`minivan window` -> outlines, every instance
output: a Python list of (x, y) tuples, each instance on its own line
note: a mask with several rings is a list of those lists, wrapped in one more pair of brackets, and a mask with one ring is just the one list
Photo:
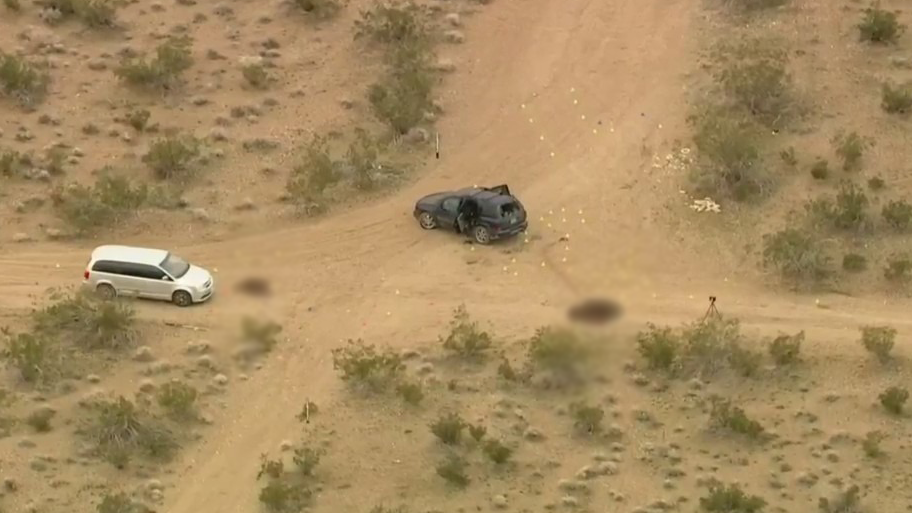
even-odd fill
[(123, 270), (121, 266), (116, 262), (101, 260), (94, 263), (92, 269), (93, 271), (98, 272), (116, 274), (123, 274)]
[(160, 266), (170, 275), (174, 278), (177, 279), (185, 275), (188, 271), (191, 265), (181, 258), (173, 254), (169, 253), (165, 259), (161, 262)]
[(502, 217), (508, 217), (506, 218), (514, 217), (518, 217), (521, 210), (520, 206), (516, 203), (512, 202), (508, 202), (510, 203), (505, 203), (500, 206), (500, 213)]

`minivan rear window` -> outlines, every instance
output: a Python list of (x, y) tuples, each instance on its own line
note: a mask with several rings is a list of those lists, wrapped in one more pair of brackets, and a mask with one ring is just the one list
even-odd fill
[(181, 258), (173, 254), (169, 253), (167, 257), (161, 262), (160, 267), (166, 271), (170, 275), (174, 278), (177, 279), (185, 275), (189, 270), (190, 264), (185, 261)]
[(511, 217), (518, 216), (522, 210), (519, 204), (514, 202), (509, 202), (503, 204), (499, 206), (500, 215), (507, 218)]

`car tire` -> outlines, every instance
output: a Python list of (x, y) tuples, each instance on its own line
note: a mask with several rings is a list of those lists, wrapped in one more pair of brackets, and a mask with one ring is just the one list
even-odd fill
[(172, 296), (172, 302), (176, 305), (180, 307), (186, 307), (192, 305), (192, 296), (188, 292), (181, 290), (175, 292)]
[(427, 212), (421, 212), (418, 217), (419, 224), (423, 229), (427, 230), (431, 230), (437, 228), (437, 224), (436, 220), (433, 215)]
[(117, 293), (114, 287), (108, 284), (103, 284), (98, 285), (95, 290), (98, 297), (105, 301), (112, 300), (117, 297)]
[(483, 245), (489, 244), (491, 240), (490, 232), (488, 228), (484, 226), (475, 226), (472, 231), (473, 238), (476, 243)]

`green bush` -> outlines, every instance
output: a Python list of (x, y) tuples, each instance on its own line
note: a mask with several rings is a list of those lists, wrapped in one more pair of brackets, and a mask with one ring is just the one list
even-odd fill
[(697, 165), (691, 171), (691, 179), (698, 195), (715, 196), (722, 194), (738, 201), (744, 201), (763, 194), (771, 188), (772, 183), (761, 165), (760, 149), (761, 139), (756, 127), (748, 121), (716, 109), (708, 109), (691, 117), (690, 121), (695, 127), (694, 143), (698, 152), (699, 158)]
[(412, 128), (417, 126), (423, 122), (428, 112), (432, 112), (434, 108), (432, 96), (434, 79), (430, 66), (430, 54), (407, 47), (396, 49), (391, 61), (390, 68), (381, 80), (369, 87), (368, 100), (376, 117), (386, 123), (398, 134), (405, 134)]
[(24, 107), (31, 107), (41, 102), (45, 98), (50, 79), (49, 75), (43, 68), (29, 62), (21, 57), (0, 51), (0, 93), (15, 100)]
[(865, 350), (872, 354), (883, 364), (891, 360), (891, 352), (895, 344), (896, 332), (894, 328), (886, 326), (865, 326), (861, 328), (861, 343)]
[(126, 117), (126, 120), (129, 125), (139, 132), (143, 132), (147, 127), (151, 114), (148, 110), (144, 109), (132, 110)]
[(62, 297), (52, 304), (34, 312), (33, 317), (35, 332), (49, 336), (63, 336), (76, 346), (86, 349), (98, 349), (115, 350), (134, 344), (138, 334), (135, 328), (135, 313), (130, 305), (120, 300), (105, 301), (88, 292), (80, 292)]
[(106, 494), (97, 507), (97, 513), (154, 513), (141, 503), (133, 501), (125, 492), (119, 492), (115, 494)]
[(447, 445), (457, 445), (461, 442), (463, 430), (469, 425), (457, 413), (450, 413), (440, 417), (430, 425), (431, 432), (442, 442)]
[(150, 199), (150, 190), (142, 184), (133, 184), (128, 178), (108, 174), (103, 172), (92, 187), (81, 185), (74, 185), (58, 189), (53, 192), (51, 198), (57, 216), (72, 227), (77, 235), (84, 235), (92, 233), (101, 228), (119, 223), (129, 218)]
[(858, 169), (865, 151), (873, 144), (871, 140), (863, 137), (854, 131), (847, 134), (840, 133), (835, 136), (832, 141), (836, 154), (843, 160), (843, 170), (850, 171)]
[(895, 114), (906, 114), (912, 110), (912, 88), (908, 85), (899, 85), (883, 84), (882, 89), (882, 109), (888, 113)]
[(828, 225), (838, 230), (849, 231), (860, 231), (865, 225), (869, 201), (863, 189), (850, 182), (843, 182), (835, 198), (835, 202), (828, 198), (820, 198), (809, 202), (805, 208), (813, 222), (819, 226)]
[(191, 177), (195, 170), (195, 162), (200, 154), (200, 141), (192, 136), (177, 136), (158, 139), (152, 143), (147, 153), (141, 159), (153, 172), (155, 177), (161, 180), (185, 180)]
[(889, 412), (895, 415), (899, 415), (902, 414), (905, 403), (908, 401), (909, 393), (907, 389), (895, 386), (891, 386), (878, 396), (883, 407)]
[(22, 379), (29, 383), (47, 382), (54, 378), (58, 371), (59, 362), (57, 349), (52, 338), (43, 334), (21, 333), (15, 335), (5, 329), (3, 333), (6, 338), (6, 346), (2, 354), (4, 360), (8, 361), (19, 373)]
[(300, 204), (313, 204), (323, 207), (325, 202), (324, 195), (326, 190), (337, 183), (341, 178), (334, 161), (330, 153), (328, 139), (323, 136), (315, 136), (305, 150), (302, 160), (293, 169), (286, 188), (294, 201)]
[(672, 329), (668, 327), (663, 328), (659, 328), (650, 323), (648, 326), (648, 331), (638, 333), (636, 338), (638, 351), (643, 358), (647, 361), (648, 368), (669, 371), (677, 361), (680, 342)]
[(867, 269), (867, 258), (859, 254), (850, 253), (843, 256), (842, 267), (845, 271), (852, 273), (857, 273), (862, 272)]
[(171, 417), (181, 420), (194, 419), (197, 413), (196, 408), (196, 402), (198, 398), (198, 392), (195, 388), (180, 381), (174, 380), (161, 386), (157, 392), (157, 403), (166, 410)]
[(467, 359), (477, 359), (484, 358), (487, 352), (492, 347), (492, 339), (490, 335), (478, 327), (477, 323), (471, 320), (464, 304), (460, 306), (454, 311), (453, 318), (450, 322), (450, 331), (445, 339), (441, 338), (442, 346), (447, 350)]
[(710, 422), (713, 427), (723, 429), (738, 434), (743, 435), (754, 440), (759, 440), (764, 437), (765, 431), (762, 425), (758, 422), (748, 417), (743, 409), (733, 405), (730, 400), (713, 398), (710, 416)]
[(880, 443), (887, 437), (881, 432), (877, 431), (867, 432), (862, 442), (862, 446), (863, 450), (868, 457), (875, 459), (883, 457), (885, 453), (881, 448)]
[(56, 414), (55, 410), (49, 407), (42, 407), (30, 413), (26, 419), (26, 423), (37, 432), (44, 433), (51, 431), (52, 427), (51, 422)]
[(882, 212), (882, 216), (889, 226), (898, 232), (902, 232), (908, 229), (912, 223), (912, 206), (904, 200), (892, 200), (883, 207)]
[(724, 486), (718, 483), (714, 483), (709, 489), (707, 496), (700, 498), (699, 503), (702, 510), (709, 513), (757, 513), (763, 510), (768, 503), (760, 497), (752, 495), (747, 495), (738, 485), (734, 484)]
[(170, 89), (176, 86), (183, 72), (190, 68), (193, 63), (190, 40), (186, 38), (172, 38), (156, 48), (156, 56), (151, 60), (144, 57), (123, 61), (114, 71), (116, 76), (131, 85), (149, 88), (164, 89)]
[(350, 145), (347, 156), (347, 163), (351, 170), (353, 177), (353, 184), (356, 189), (364, 191), (372, 190), (376, 185), (376, 181), (375, 174), (379, 167), (379, 161), (380, 153), (376, 141), (372, 140), (367, 131), (359, 128), (355, 130), (355, 139)]
[(425, 396), (424, 392), (420, 383), (410, 382), (403, 382), (397, 386), (396, 390), (402, 399), (407, 403), (413, 405), (419, 405)]
[(475, 442), (480, 442), (484, 437), (487, 433), (487, 428), (483, 425), (468, 425), (468, 430), (470, 435)]
[(740, 325), (737, 319), (730, 319), (719, 316), (715, 316), (693, 323), (684, 327), (681, 333), (681, 338), (683, 345), (683, 352), (681, 360), (681, 369), (688, 373), (695, 373), (703, 375), (712, 375), (728, 364), (740, 372), (744, 372), (742, 366), (747, 364), (741, 360), (745, 357), (739, 346), (742, 339), (740, 332)]
[(30, 154), (23, 154), (14, 150), (5, 150), (0, 153), (0, 176), (9, 177), (14, 177), (21, 176), (24, 171), (33, 163)]
[(905, 27), (898, 22), (897, 14), (881, 9), (878, 1), (873, 7), (866, 9), (863, 19), (858, 26), (861, 41), (883, 44), (895, 43), (902, 34)]
[(354, 341), (350, 340), (346, 346), (333, 349), (332, 352), (334, 369), (341, 373), (341, 379), (356, 386), (375, 392), (382, 391), (400, 380), (404, 370), (401, 356), (389, 349), (378, 350), (374, 345), (368, 345), (360, 340)]

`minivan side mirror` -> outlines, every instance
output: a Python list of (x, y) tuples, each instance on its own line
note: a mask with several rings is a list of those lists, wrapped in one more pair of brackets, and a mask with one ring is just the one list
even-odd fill
[(172, 281), (171, 279), (168, 275), (164, 275), (161, 279), (163, 281)]

